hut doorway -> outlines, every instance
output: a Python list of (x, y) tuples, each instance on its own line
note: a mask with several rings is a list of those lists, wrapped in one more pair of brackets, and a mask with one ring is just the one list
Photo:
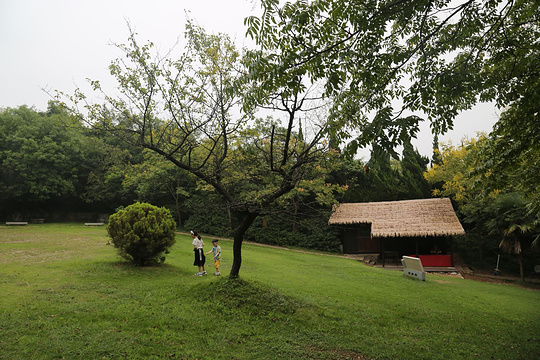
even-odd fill
[(380, 250), (380, 243), (378, 238), (375, 238), (359, 236), (358, 239), (358, 252), (361, 253), (378, 253)]
[(362, 224), (361, 226), (353, 228), (346, 229), (343, 233), (342, 243), (343, 245), (343, 252), (347, 254), (370, 253), (380, 253), (380, 242), (378, 238), (371, 238), (371, 224)]

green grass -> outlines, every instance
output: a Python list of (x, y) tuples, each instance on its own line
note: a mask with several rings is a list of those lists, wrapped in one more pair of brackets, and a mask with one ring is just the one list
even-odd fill
[[(400, 272), (371, 268), (350, 259), (244, 244), (241, 279), (234, 280), (223, 276), (195, 277), (196, 267), (192, 266), (191, 237), (178, 234), (176, 243), (163, 266), (137, 268), (121, 260), (109, 244), (104, 227), (85, 227), (81, 224), (45, 224), (20, 227), (0, 227), (0, 359), (158, 359), (167, 358), (190, 359), (540, 359), (540, 291), (428, 274), (426, 283), (403, 277)], [(219, 241), (223, 250), (222, 273), (228, 274), (232, 260), (232, 241)], [(210, 250), (210, 239), (206, 238), (206, 250)]]

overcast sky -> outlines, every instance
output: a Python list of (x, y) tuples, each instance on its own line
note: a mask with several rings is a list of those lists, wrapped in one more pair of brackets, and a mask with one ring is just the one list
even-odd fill
[[(182, 42), (187, 14), (210, 33), (227, 33), (241, 47), (253, 43), (244, 39), (245, 29), (242, 20), (248, 16), (261, 14), (258, 0), (155, 0), (151, 1), (133, 0), (0, 0), (0, 108), (15, 107), (22, 105), (34, 106), (38, 110), (45, 110), (50, 97), (41, 89), (54, 90), (72, 93), (76, 86), (85, 87), (87, 77), (105, 83), (112, 79), (108, 72), (108, 64), (121, 53), (110, 43), (125, 43), (128, 36), (126, 21), (130, 22), (143, 42), (149, 40), (164, 52), (170, 49), (179, 38)], [(477, 131), (490, 132), (498, 114), (493, 105), (485, 104), (459, 116), (456, 120), (454, 130), (441, 137), (440, 141), (451, 141), (456, 145), (465, 137), (475, 137)], [(424, 124), (415, 145), (423, 155), (431, 156), (432, 138), (428, 125)]]

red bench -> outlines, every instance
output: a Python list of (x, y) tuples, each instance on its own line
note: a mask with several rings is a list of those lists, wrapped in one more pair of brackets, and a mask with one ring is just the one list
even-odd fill
[[(419, 257), (424, 267), (452, 267), (454, 266), (453, 261), (453, 259), (451, 255), (421, 255), (417, 256)], [(412, 257), (417, 257), (414, 255), (409, 255)]]

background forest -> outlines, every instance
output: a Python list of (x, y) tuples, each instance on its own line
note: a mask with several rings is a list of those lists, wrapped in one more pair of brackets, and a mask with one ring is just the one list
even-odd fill
[[(497, 255), (503, 255), (501, 269), (506, 272), (519, 273), (519, 256), (506, 254), (516, 252), (515, 245), (520, 244), (525, 274), (529, 275), (540, 259), (534, 244), (537, 234), (538, 217), (534, 216), (539, 201), (533, 179), (521, 173), (529, 173), (540, 153), (531, 158), (534, 149), (530, 149), (524, 161), (517, 162), (510, 172), (505, 170), (492, 153), (509, 114), (505, 112), (491, 136), (481, 135), (476, 139), (465, 140), (459, 145), (443, 144), (440, 150), (436, 143), (432, 160), (422, 156), (407, 142), (395, 157), (374, 145), (369, 159), (356, 159), (341, 151), (325, 169), (322, 182), (302, 181), (299, 186), (264, 215), (257, 218), (246, 234), (246, 240), (267, 244), (297, 247), (333, 252), (339, 251), (339, 228), (327, 226), (333, 202), (367, 202), (427, 198), (433, 196), (450, 197), (468, 236), (455, 238), (456, 251), (469, 266), (480, 269), (493, 269)], [(95, 221), (105, 218), (119, 208), (138, 201), (166, 207), (173, 213), (179, 229), (193, 229), (216, 236), (231, 237), (238, 220), (225, 202), (193, 175), (150, 151), (129, 146), (99, 129), (86, 127), (58, 105), (51, 101), (45, 112), (23, 106), (3, 109), (0, 114), (0, 217), (3, 221), (42, 218), (47, 222), (60, 221)], [(332, 191), (332, 201), (324, 203), (316, 199), (326, 192)]]

